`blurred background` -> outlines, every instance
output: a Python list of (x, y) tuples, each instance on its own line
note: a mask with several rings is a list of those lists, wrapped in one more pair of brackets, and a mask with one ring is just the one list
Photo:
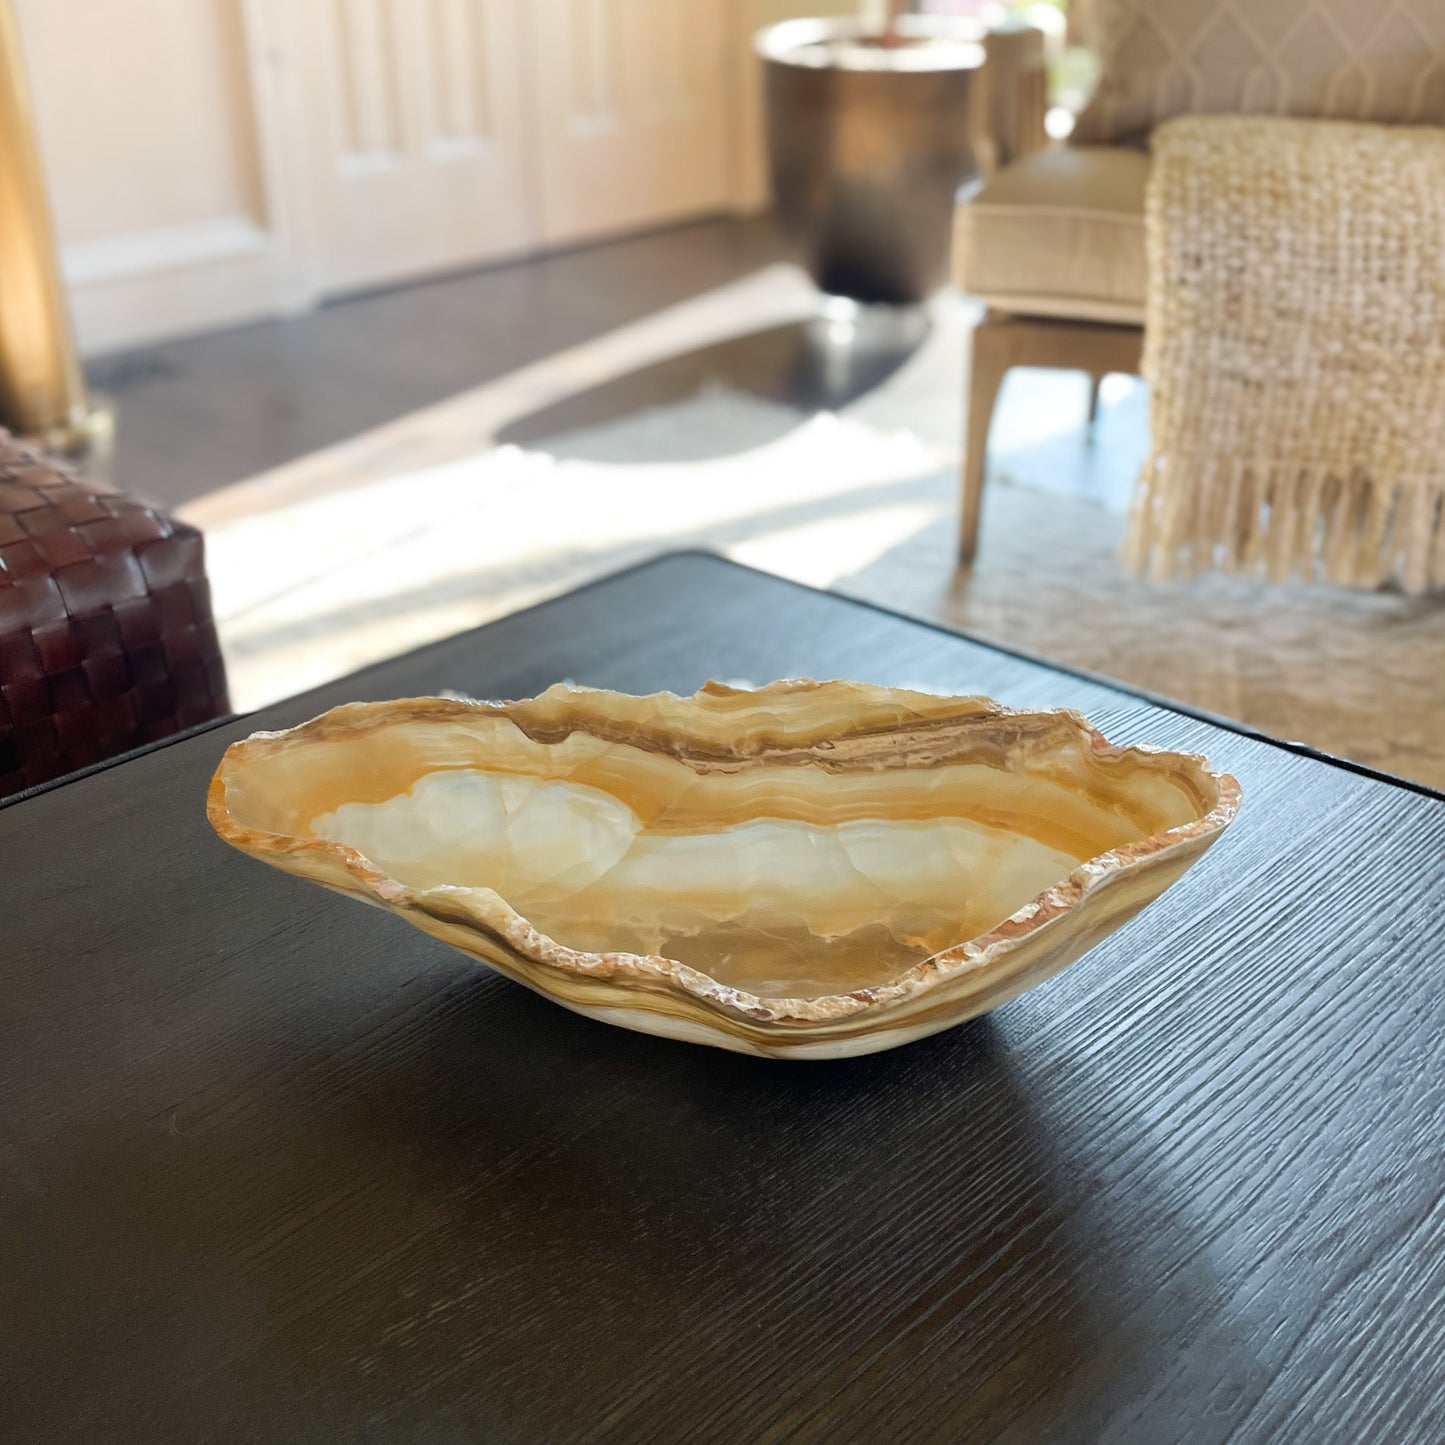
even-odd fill
[[(1086, 1), (939, 0), (845, 5), (841, 23), (877, 32), (891, 11), (908, 11), (920, 59), (789, 34), (786, 64), (760, 59), (758, 34), (816, 13), (804, 0), (0, 0), (9, 35), (0, 229), (0, 374), (39, 373), (55, 414), (31, 428), (18, 408), (0, 421), (58, 444), (67, 418), (90, 443), (73, 464), (205, 536), (205, 569), (234, 707), (258, 707), (672, 547), (698, 546), (1144, 686), (1267, 730), (1424, 778), (1445, 777), (1423, 657), (1445, 655), (1437, 613), (1405, 599), (1221, 576), (1166, 590), (1125, 574), (1117, 560), (1134, 483), (1149, 449), (1147, 390), (1136, 374), (1143, 319), (1145, 146), (1067, 144), (1098, 71)], [(964, 448), (970, 365), (985, 318), (1022, 302), (1061, 323), (973, 396), (978, 435)], [(988, 474), (984, 548), (959, 547), (964, 451)], [(1084, 362), (1065, 354), (1076, 318), (1105, 349)], [(961, 263), (957, 202), (973, 226), (972, 281)], [(36, 162), (31, 193), (18, 160), (29, 146)], [(1232, 8), (1213, 4), (1210, 23), (1223, 34)], [(870, 112), (873, 80), (895, 96)], [(1379, 696), (1397, 700), (1382, 729)]]
[[(753, 32), (772, 22), (817, 10), (790, 0), (349, 0), (13, 0), (32, 91), (38, 137), (79, 344), (88, 357), (269, 316), (293, 314), (367, 289), (719, 214), (757, 214), (768, 205)], [(930, 0), (918, 10), (998, 21), (1013, 14), (1062, 34), (1062, 11), (1052, 4), (1002, 5), (993, 0)]]

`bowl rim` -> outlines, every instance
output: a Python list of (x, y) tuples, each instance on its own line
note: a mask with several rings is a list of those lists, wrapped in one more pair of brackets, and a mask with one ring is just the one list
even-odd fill
[(843, 993), (804, 998), (759, 995), (720, 982), (702, 971), (660, 955), (573, 950), (542, 933), (492, 889), (454, 885), (418, 889), (400, 883), (351, 846), (328, 840), (273, 833), (236, 822), (227, 803), (231, 775), (253, 758), (302, 742), (369, 731), (376, 713), (406, 706), (415, 718), (451, 719), (478, 714), (506, 717), (555, 693), (633, 698), (606, 690), (558, 684), (536, 698), (507, 702), (435, 697), (343, 704), (286, 730), (257, 732), (228, 745), (210, 781), (206, 817), (223, 841), (264, 861), (309, 853), (339, 864), (357, 885), (352, 895), (400, 913), (419, 913), (441, 924), (485, 933), (542, 972), (639, 991), (677, 994), (736, 1025), (807, 1029), (899, 1007), (964, 975), (992, 969), (1045, 928), (1077, 908), (1107, 882), (1191, 845), (1212, 843), (1237, 816), (1243, 788), (1232, 774), (1214, 771), (1206, 756), (1147, 744), (1113, 744), (1079, 711), (1067, 708), (1012, 708), (980, 695), (942, 695), (842, 681), (793, 678), (747, 689), (709, 681), (689, 698), (665, 691), (634, 698), (641, 702), (697, 704), (710, 697), (748, 695), (762, 698), (802, 690), (846, 688), (953, 704), (983, 721), (1047, 718), (1070, 725), (1087, 753), (1104, 760), (1133, 755), (1187, 767), (1216, 786), (1216, 803), (1200, 816), (1089, 858), (988, 931), (929, 956), (889, 980)]

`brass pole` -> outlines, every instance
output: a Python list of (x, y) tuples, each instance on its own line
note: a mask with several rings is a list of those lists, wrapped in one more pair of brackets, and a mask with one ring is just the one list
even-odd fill
[(62, 447), (75, 446), (87, 433), (89, 415), (82, 372), (76, 355), (56, 261), (53, 234), (36, 145), (30, 98), (11, 0), (0, 0), (0, 423), (21, 435)]

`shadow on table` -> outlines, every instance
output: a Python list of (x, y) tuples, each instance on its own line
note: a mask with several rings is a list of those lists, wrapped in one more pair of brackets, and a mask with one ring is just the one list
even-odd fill
[[(516, 1391), (565, 1376), (567, 1392), (619, 1426), (648, 1407), (650, 1371), (664, 1371), (663, 1393), (686, 1392), (698, 1416), (727, 1420), (750, 1390), (749, 1408), (786, 1435), (820, 1412), (875, 1407), (878, 1394), (911, 1398), (934, 1419), (959, 1409), (1006, 1424), (1031, 1408), (1041, 1388), (1075, 1376), (1087, 1395), (1107, 1336), (1110, 1378), (1148, 1354), (1149, 1337), (1121, 1330), (1114, 1303), (1132, 1262), (1088, 1220), (1088, 1191), (1017, 1065), (1007, 1025), (988, 1017), (893, 1052), (829, 1063), (774, 1062), (642, 1036), (576, 1017), (486, 972), (467, 970), (407, 1024), (404, 1045), (339, 1053), (324, 1085), (335, 1103), (325, 1129), (300, 1140), (290, 1162), (344, 1198), (360, 1185), (365, 1203), (323, 1242), (327, 1274), (350, 1281), (342, 1307), (321, 1307), (286, 1326), (298, 1371), (322, 1375), (362, 1354), (379, 1397), (402, 1389), (420, 1361), (462, 1395), (481, 1386), (461, 1366), (484, 1348), (488, 1371), (504, 1370)], [(830, 1393), (815, 1397), (825, 1356)], [(275, 1259), (282, 1277), (299, 1264)]]

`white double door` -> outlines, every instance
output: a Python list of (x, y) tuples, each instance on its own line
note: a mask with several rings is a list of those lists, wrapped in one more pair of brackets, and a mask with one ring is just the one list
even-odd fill
[(336, 293), (722, 208), (729, 203), (734, 161), (730, 148), (739, 35), (731, 0), (286, 0), (285, 60), (294, 125), (293, 188), (320, 293)]

